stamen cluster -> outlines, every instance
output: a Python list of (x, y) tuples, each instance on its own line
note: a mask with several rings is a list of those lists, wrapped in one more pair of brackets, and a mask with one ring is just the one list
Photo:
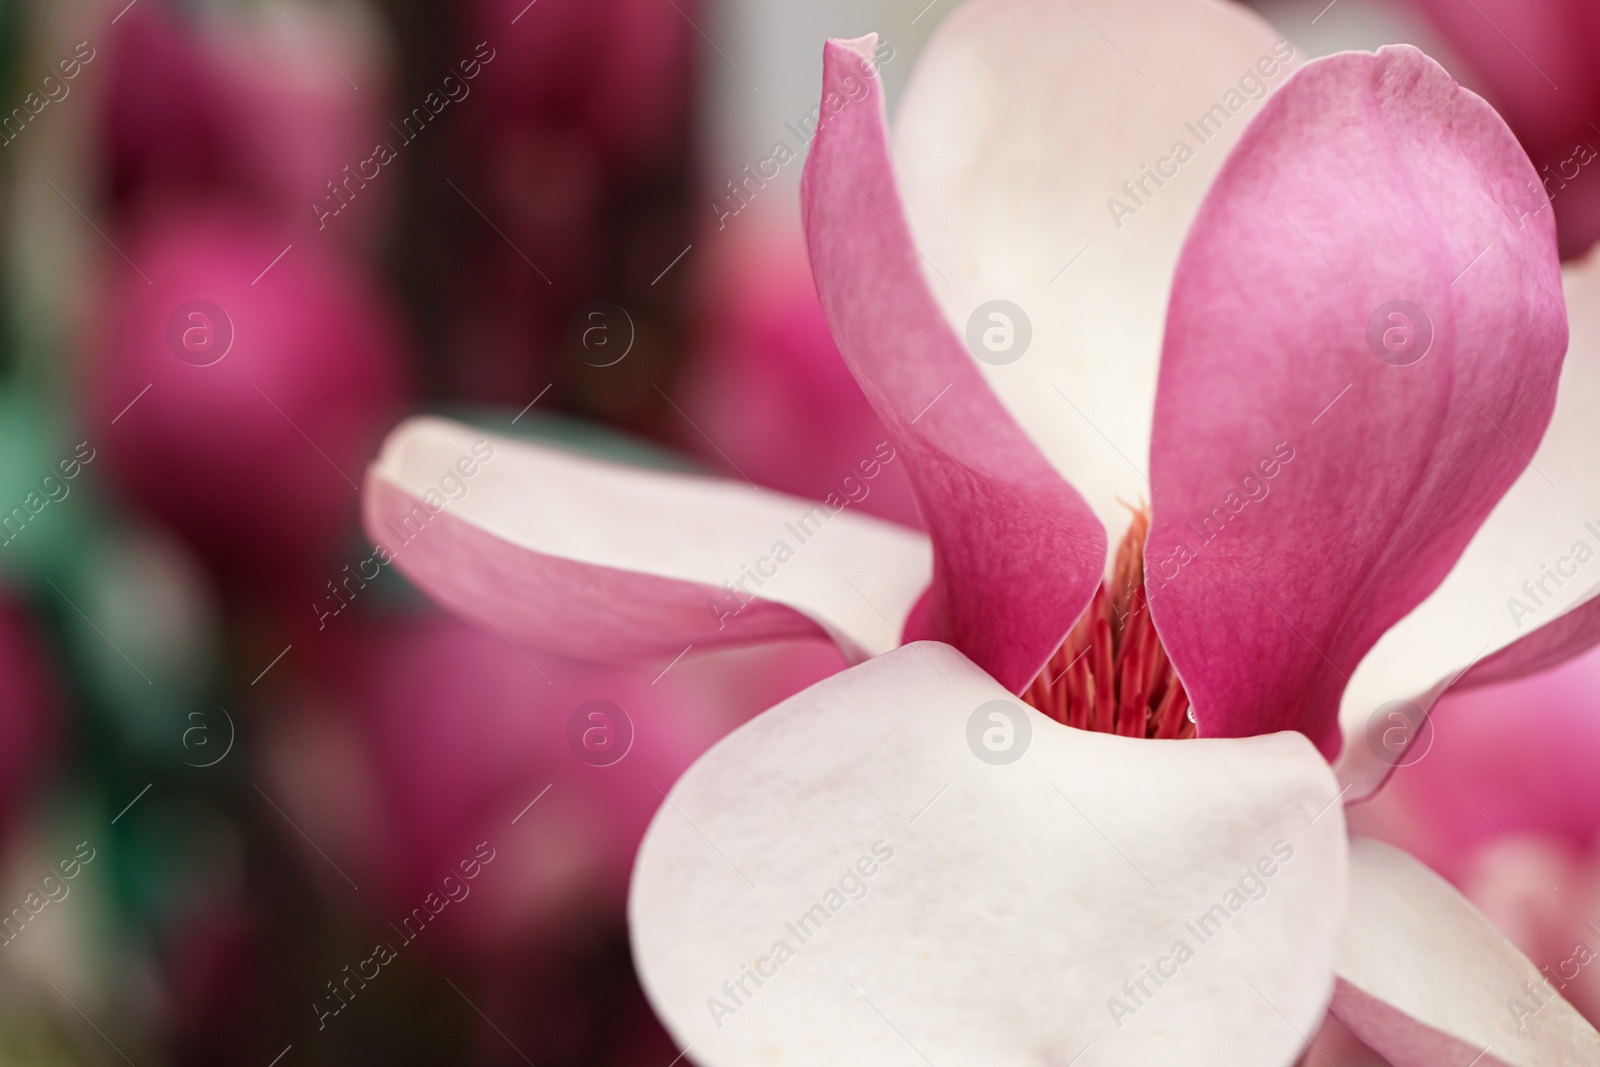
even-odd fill
[(1180, 739), (1196, 735), (1186, 692), (1171, 665), (1152, 622), (1144, 579), (1143, 549), (1149, 526), (1148, 511), (1137, 509), (1117, 552), (1111, 577), (1104, 582), (1065, 640), (1022, 696), (1027, 703), (1060, 722), (1076, 728), (1143, 738)]

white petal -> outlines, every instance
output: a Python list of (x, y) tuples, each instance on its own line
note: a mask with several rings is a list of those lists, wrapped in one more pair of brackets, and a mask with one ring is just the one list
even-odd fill
[[(901, 625), (931, 576), (931, 553), (926, 536), (893, 523), (727, 480), (621, 466), (431, 418), (415, 418), (393, 430), (366, 481), (367, 533), (393, 551), (397, 565), (433, 596), (477, 625), (489, 624), (509, 638), (579, 658), (621, 660), (680, 654), (690, 642), (699, 648), (824, 631), (852, 661), (897, 646)], [(737, 584), (744, 596), (727, 591), (724, 582)]]
[(1334, 1015), (1396, 1067), (1550, 1067), (1600, 1063), (1600, 1036), (1567, 1001), (1554, 994), (1538, 970), (1507, 941), (1453, 887), (1403, 851), (1371, 839), (1354, 838), (1350, 850), (1350, 917), (1338, 959), (1339, 987), (1333, 1005)]
[[(1066, 1064), (1092, 1046), (1085, 1067), (1168, 1063), (1287, 1066), (1323, 1016), (1344, 909), (1346, 836), (1331, 771), (1298, 732), (1245, 739), (1154, 741), (1075, 731), (1026, 708), (950, 646), (918, 642), (837, 675), (762, 714), (710, 750), (680, 780), (650, 827), (636, 863), (629, 908), (636, 964), (658, 1014), (703, 1067), (970, 1064), (1003, 1067)], [(979, 759), (989, 729), (1001, 752), (1023, 754), (1007, 765)], [(1146, 967), (1166, 971), (1158, 988)]]
[(1563, 271), (1571, 338), (1561, 375), (1554, 415), (1532, 462), (1491, 513), (1448, 576), (1429, 597), (1383, 636), (1354, 672), (1342, 699), (1340, 717), (1346, 743), (1338, 761), (1341, 780), (1354, 785), (1348, 799), (1360, 799), (1381, 784), (1397, 754), (1369, 743), (1366, 734), (1373, 714), (1391, 701), (1412, 700), (1427, 708), (1432, 698), (1418, 699), (1485, 657), (1543, 627), (1594, 593), (1600, 582), (1600, 480), (1592, 471), (1600, 436), (1600, 254), (1594, 253)]
[[(1031, 347), (1010, 365), (979, 364), (1005, 405), (1115, 534), (1128, 522), (1118, 500), (1148, 499), (1148, 448), (1165, 311), (1178, 252), (1202, 197), (1260, 102), (1246, 96), (1281, 86), (1300, 58), (1268, 25), (1241, 5), (1205, 0), (1154, 0), (1136, 5), (1110, 0), (975, 0), (949, 16), (920, 58), (895, 122), (895, 161), (900, 191), (930, 285), (960, 337), (978, 305), (999, 298), (1017, 304), (1032, 323)], [(1124, 192), (1122, 183), (1142, 181), (1147, 194)], [(1112, 197), (1136, 212), (1113, 217)], [(1145, 178), (1142, 165), (1167, 171), (1168, 177)], [(1214, 106), (1221, 109), (1202, 131), (1198, 123)], [(1176, 163), (1180, 141), (1193, 158)]]

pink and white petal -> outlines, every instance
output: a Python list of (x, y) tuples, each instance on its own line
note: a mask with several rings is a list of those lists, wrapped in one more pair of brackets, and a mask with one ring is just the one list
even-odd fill
[[(686, 650), (826, 633), (851, 662), (895, 648), (905, 619), (932, 569), (926, 537), (896, 524), (726, 480), (611, 464), (555, 448), (499, 437), (443, 419), (418, 416), (393, 430), (366, 478), (364, 509), (367, 532), (424, 591), (474, 624), (491, 626), (508, 639), (583, 659), (620, 661), (672, 657)], [(724, 583), (739, 584), (751, 598), (731, 592)]]
[(1338, 986), (1331, 1010), (1348, 1028), (1397, 1067), (1451, 1067), (1473, 1063), (1489, 1067), (1559, 1067), (1600, 1062), (1600, 1035), (1568, 1002), (1553, 994), (1543, 975), (1449, 884), (1400, 849), (1359, 836), (1350, 843), (1350, 919), (1338, 952)]
[(678, 781), (650, 826), (636, 862), (629, 901), (634, 958), (657, 1013), (703, 1067), (982, 1064), (1004, 1067), (1071, 1062), (1089, 1046), (1099, 1067), (1172, 1063), (1282, 1066), (1291, 1061), (1324, 1014), (1345, 907), (1347, 838), (1332, 772), (1304, 737), (1291, 733), (1244, 739), (1155, 741), (1074, 730), (1025, 707), (955, 649), (932, 642), (907, 646), (834, 676), (760, 715), (714, 746)]
[(807, 162), (802, 188), (806, 235), (819, 297), (841, 353), (902, 454), (934, 552), (934, 581), (907, 625), (907, 639), (932, 638), (953, 644), (1014, 692), (1023, 691), (1057, 648), (1097, 588), (1106, 563), (1106, 532), (1077, 492), (1059, 476), (991, 393), (966, 349), (946, 322), (922, 278), (918, 252), (908, 238), (888, 152), (880, 80), (869, 62), (876, 37), (829, 42), (824, 50), (823, 118)]
[[(1233, 153), (1200, 212), (1179, 265), (1168, 319), (1152, 449), (1153, 523), (1146, 555), (1154, 620), (1191, 697), (1203, 736), (1236, 736), (1292, 728), (1305, 732), (1330, 759), (1340, 750), (1338, 708), (1349, 677), (1378, 638), (1439, 585), (1496, 503), (1527, 466), (1552, 413), (1567, 334), (1553, 226), (1536, 174), (1500, 117), (1414, 47), (1314, 59), (1271, 98)], [(1410, 315), (1415, 333), (1399, 335), (1392, 314)]]
[(1593, 598), (1600, 585), (1600, 481), (1592, 476), (1593, 459), (1600, 447), (1595, 411), (1600, 410), (1600, 252), (1562, 269), (1571, 339), (1561, 373), (1554, 415), (1529, 467), (1499, 502), (1439, 588), (1380, 639), (1353, 675), (1340, 712), (1347, 743), (1339, 761), (1340, 778), (1352, 785), (1351, 800), (1371, 795), (1404, 754), (1358, 742), (1375, 709), (1392, 700), (1407, 699), (1424, 708), (1453, 681), (1457, 688), (1488, 684), (1542, 671), (1600, 642), (1600, 602)]
[(961, 334), (979, 307), (995, 298), (1014, 302), (1031, 321), (1032, 343), (1016, 363), (979, 366), (1000, 399), (1114, 534), (1128, 524), (1127, 503), (1149, 498), (1148, 455), (1163, 323), (1180, 247), (1205, 193), (1266, 93), (1282, 84), (1301, 58), (1266, 22), (1243, 5), (1212, 0), (1154, 0), (1137, 4), (1108, 0), (978, 0), (953, 11), (923, 51), (895, 118), (894, 159), (912, 237), (927, 258), (924, 273), (949, 323)]

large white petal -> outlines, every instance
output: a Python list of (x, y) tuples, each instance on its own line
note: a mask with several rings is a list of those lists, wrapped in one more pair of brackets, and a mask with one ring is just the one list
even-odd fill
[[(1338, 762), (1341, 779), (1353, 785), (1350, 800), (1373, 792), (1403, 753), (1372, 742), (1384, 733), (1370, 722), (1391, 701), (1412, 700), (1426, 708), (1439, 689), (1475, 663), (1545, 626), (1593, 595), (1600, 583), (1600, 479), (1595, 476), (1594, 463), (1600, 444), (1600, 252), (1563, 269), (1571, 341), (1561, 374), (1554, 414), (1532, 462), (1491, 513), (1448, 576), (1433, 593), (1380, 639), (1353, 674), (1342, 699), (1340, 717), (1345, 740)], [(1585, 647), (1581, 638), (1571, 643), (1573, 653)]]
[[(1017, 304), (1032, 323), (1031, 347), (1011, 365), (979, 364), (1005, 405), (1115, 534), (1129, 518), (1117, 501), (1148, 499), (1148, 448), (1165, 314), (1175, 265), (1188, 227), (1222, 162), (1261, 103), (1247, 96), (1280, 87), (1300, 58), (1267, 24), (1241, 5), (1210, 0), (1160, 0), (1135, 5), (1112, 0), (974, 0), (948, 17), (921, 57), (897, 116), (894, 131), (898, 184), (929, 283), (959, 336), (980, 304), (999, 298)], [(1129, 216), (1110, 208), (1114, 197), (1135, 212)], [(1143, 165), (1168, 172), (1146, 178)], [(1145, 193), (1122, 188), (1143, 180)]]
[[(1004, 1067), (1081, 1063), (1104, 1067), (1164, 1063), (1286, 1066), (1325, 1012), (1345, 903), (1345, 831), (1332, 773), (1303, 735), (1288, 733), (1244, 739), (1154, 741), (1075, 731), (1028, 709), (950, 646), (918, 642), (836, 675), (759, 716), (711, 749), (682, 777), (653, 821), (636, 863), (629, 908), (635, 959), (651, 1001), (693, 1060), (707, 1067), (970, 1064)], [(987, 728), (1002, 752), (1023, 754), (1006, 765), (980, 760)], [(1180, 941), (1193, 958), (1176, 959)]]
[(1350, 845), (1350, 918), (1338, 955), (1338, 987), (1332, 1011), (1345, 1025), (1397, 1067), (1566, 1067), (1600, 1063), (1600, 1035), (1461, 894), (1407, 853), (1371, 839), (1355, 838)]

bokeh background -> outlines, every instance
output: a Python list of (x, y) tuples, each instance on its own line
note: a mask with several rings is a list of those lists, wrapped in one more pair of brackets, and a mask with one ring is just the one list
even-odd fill
[[(682, 1054), (652, 1016), (629, 965), (623, 906), (634, 849), (664, 790), (700, 751), (745, 719), (842, 665), (818, 642), (626, 669), (563, 661), (444, 615), (378, 562), (360, 530), (358, 484), (385, 431), (406, 414), (427, 410), (625, 460), (731, 474), (818, 499), (881, 434), (821, 321), (800, 239), (796, 194), (826, 38), (877, 31), (891, 105), (951, 0), (0, 0), (0, 1064), (670, 1064)], [(1495, 792), (1507, 752), (1529, 770), (1560, 761), (1577, 781), (1600, 762), (1600, 663), (1588, 660), (1541, 687), (1506, 687), (1439, 710), (1434, 747), (1357, 823), (1406, 845), (1466, 889), (1539, 964), (1559, 959), (1577, 926), (1600, 915), (1600, 796)], [(1500, 107), (1548, 179), (1567, 256), (1600, 237), (1600, 180), (1588, 164), (1600, 143), (1600, 10), (1592, 4), (1518, 0), (1273, 1), (1260, 9), (1310, 54), (1410, 40)], [(634, 739), (622, 759), (602, 765), (571, 744), (570, 720), (595, 700), (626, 715)], [(861, 508), (916, 525), (904, 474), (888, 467)], [(1552, 895), (1505, 849), (1508, 845), (1587, 889)], [(1600, 978), (1571, 996), (1600, 1022)], [(797, 155), (770, 178), (775, 144)]]

